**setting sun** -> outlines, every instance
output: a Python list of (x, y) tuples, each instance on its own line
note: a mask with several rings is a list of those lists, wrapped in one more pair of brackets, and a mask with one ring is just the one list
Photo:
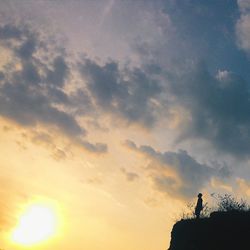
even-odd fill
[(50, 207), (46, 205), (40, 204), (33, 204), (28, 207), (20, 217), (17, 227), (14, 230), (12, 234), (12, 241), (18, 244), (23, 245), (32, 245), (43, 241), (48, 239), (55, 234), (57, 225), (57, 217), (55, 211)]

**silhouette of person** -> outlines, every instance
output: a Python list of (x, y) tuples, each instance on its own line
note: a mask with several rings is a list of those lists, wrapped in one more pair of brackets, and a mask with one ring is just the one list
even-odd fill
[(196, 203), (195, 212), (196, 218), (199, 218), (200, 216), (200, 212), (201, 212), (203, 208), (203, 206), (202, 202), (203, 204), (202, 195), (200, 192), (198, 195), (197, 205)]

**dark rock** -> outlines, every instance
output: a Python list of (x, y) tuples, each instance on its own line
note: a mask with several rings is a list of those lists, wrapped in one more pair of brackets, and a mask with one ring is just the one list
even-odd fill
[(171, 241), (169, 250), (243, 250), (250, 249), (250, 212), (236, 211), (232, 211), (228, 212), (215, 212), (211, 214), (209, 218), (198, 219), (194, 219), (182, 220), (176, 223), (173, 228), (171, 234)]

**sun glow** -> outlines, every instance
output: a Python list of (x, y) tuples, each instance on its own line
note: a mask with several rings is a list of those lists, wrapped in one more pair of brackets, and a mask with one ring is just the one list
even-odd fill
[(19, 223), (12, 233), (11, 237), (13, 242), (22, 245), (30, 246), (44, 241), (48, 239), (54, 235), (58, 226), (58, 219), (56, 213), (54, 209), (48, 205), (42, 204), (33, 204), (29, 206), (22, 214), (19, 219)]

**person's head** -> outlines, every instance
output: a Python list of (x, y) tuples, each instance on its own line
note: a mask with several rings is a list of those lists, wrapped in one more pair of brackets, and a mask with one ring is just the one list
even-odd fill
[(198, 198), (201, 198), (202, 197), (202, 193), (199, 193), (198, 196)]

